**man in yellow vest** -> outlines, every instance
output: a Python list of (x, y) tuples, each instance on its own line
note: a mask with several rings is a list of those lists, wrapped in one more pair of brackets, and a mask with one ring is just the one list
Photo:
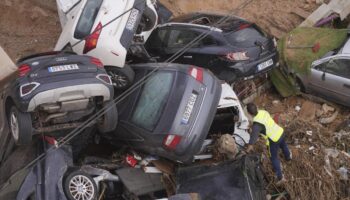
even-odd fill
[(250, 140), (247, 149), (248, 153), (253, 149), (252, 145), (256, 143), (256, 142), (260, 133), (265, 138), (267, 147), (269, 148), (271, 162), (274, 170), (277, 176), (278, 183), (281, 183), (285, 181), (281, 168), (278, 153), (279, 148), (281, 148), (285, 158), (288, 162), (293, 158), (284, 139), (285, 134), (283, 128), (278, 125), (266, 110), (258, 110), (255, 104), (249, 103), (247, 106), (247, 110), (249, 114), (253, 116), (253, 122), (252, 131), (250, 136)]

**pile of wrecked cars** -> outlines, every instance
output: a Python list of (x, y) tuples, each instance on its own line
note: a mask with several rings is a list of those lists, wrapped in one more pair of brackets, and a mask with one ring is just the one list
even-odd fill
[[(15, 65), (2, 53), (2, 67), (11, 69), (8, 76), (1, 82), (0, 117), (0, 199), (58, 199), (81, 200), (106, 199), (188, 199), (195, 195), (204, 199), (256, 199), (265, 198), (262, 175), (257, 157), (245, 155), (239, 150), (249, 139), (249, 121), (239, 99), (228, 83), (251, 78), (258, 74), (267, 72), (279, 63), (275, 41), (254, 24), (235, 16), (205, 38), (200, 45), (188, 51), (173, 63), (167, 59), (190, 42), (197, 35), (211, 30), (210, 25), (224, 16), (205, 14), (195, 14), (176, 19), (168, 24), (158, 24), (166, 21), (171, 15), (162, 5), (154, 1), (127, 0), (117, 6), (110, 0), (56, 0), (63, 31), (53, 52), (42, 53), (20, 59)], [(217, 151), (231, 159), (214, 160)], [(217, 62), (208, 62), (204, 57)], [(226, 66), (219, 69), (219, 65)]]

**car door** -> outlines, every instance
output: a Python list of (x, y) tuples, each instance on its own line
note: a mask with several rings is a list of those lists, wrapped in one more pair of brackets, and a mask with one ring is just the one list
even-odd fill
[(310, 87), (316, 95), (318, 94), (323, 97), (332, 101), (347, 105), (350, 105), (350, 60), (343, 57), (336, 57), (329, 60), (323, 63), (312, 68), (311, 71)]
[(157, 27), (152, 33), (144, 45), (147, 52), (150, 56), (153, 60), (154, 59), (159, 62), (166, 60), (166, 56), (164, 53), (165, 42), (170, 32), (168, 27)]

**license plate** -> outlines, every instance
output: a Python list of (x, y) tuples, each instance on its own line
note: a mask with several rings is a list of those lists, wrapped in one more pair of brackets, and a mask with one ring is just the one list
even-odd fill
[(259, 71), (260, 71), (268, 67), (273, 65), (273, 60), (271, 59), (262, 63), (257, 66)]
[(77, 64), (70, 64), (68, 65), (62, 65), (49, 67), (48, 70), (50, 72), (58, 72), (65, 71), (74, 70), (78, 70), (79, 68)]
[(132, 9), (131, 13), (130, 14), (129, 18), (126, 25), (126, 29), (131, 30), (131, 31), (134, 30), (135, 25), (139, 14), (139, 11), (136, 9)]
[(190, 117), (198, 95), (193, 93), (192, 93), (186, 106), (185, 109), (183, 116), (181, 120), (181, 124), (188, 124)]

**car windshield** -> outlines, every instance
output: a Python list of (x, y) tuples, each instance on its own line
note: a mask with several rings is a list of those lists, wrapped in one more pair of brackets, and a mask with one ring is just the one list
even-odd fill
[(156, 126), (156, 125), (160, 118), (167, 101), (171, 88), (173, 80), (173, 74), (168, 72), (157, 72), (147, 81), (144, 87), (137, 105), (132, 116), (132, 122), (137, 125), (145, 129), (149, 130), (153, 130)]
[(83, 11), (82, 12), (74, 34), (74, 37), (78, 39), (83, 39), (90, 34), (91, 31), (96, 18), (99, 10), (103, 1), (104, 0), (88, 0)]
[(257, 39), (264, 37), (263, 36), (259, 31), (252, 27), (247, 27), (249, 28), (244, 28), (240, 30), (231, 32), (224, 35), (230, 44), (235, 45), (239, 45), (243, 47), (248, 47), (255, 46), (254, 42), (258, 40)]

